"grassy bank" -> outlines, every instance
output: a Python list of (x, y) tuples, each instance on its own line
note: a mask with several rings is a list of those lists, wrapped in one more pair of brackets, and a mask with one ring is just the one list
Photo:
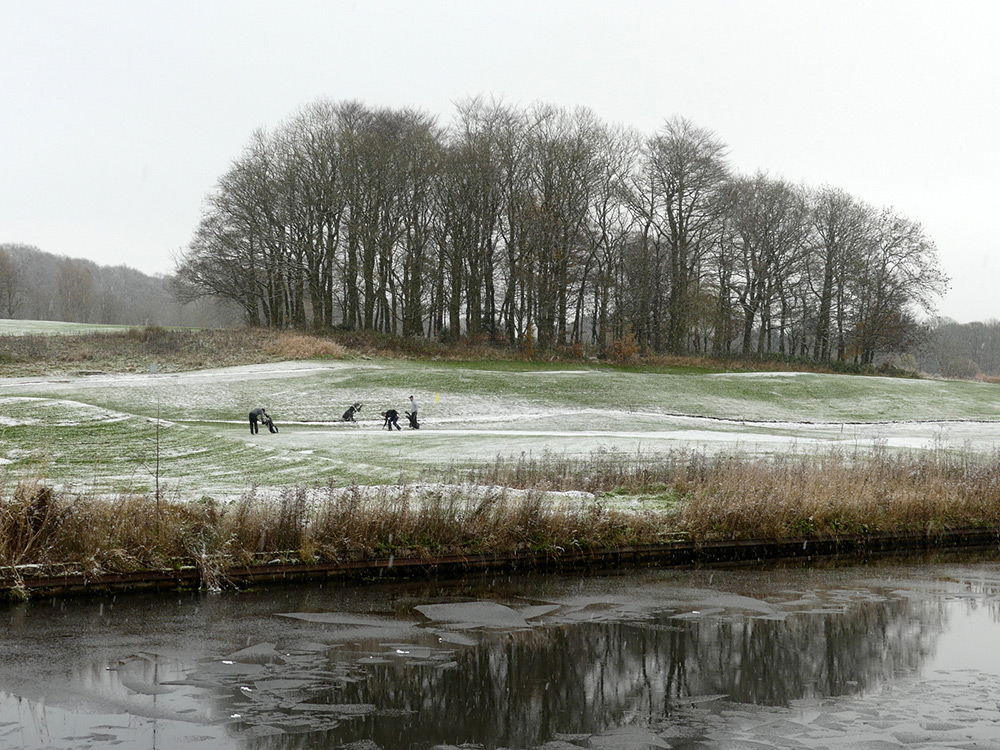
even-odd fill
[(342, 358), (347, 353), (344, 347), (329, 339), (284, 331), (265, 329), (171, 329), (159, 327), (88, 327), (71, 324), (48, 324), (47, 333), (28, 326), (22, 330), (9, 326), (0, 328), (0, 374), (7, 376), (26, 376), (54, 373), (131, 372), (147, 372), (151, 369), (163, 372), (182, 371), (316, 357)]
[(452, 474), (442, 482), (373, 487), (297, 486), (274, 493), (251, 488), (232, 503), (169, 501), (142, 494), (122, 494), (112, 499), (61, 493), (31, 482), (0, 488), (0, 568), (14, 582), (23, 566), (97, 573), (123, 573), (196, 564), (211, 580), (225, 580), (226, 569), (276, 559), (312, 564), (376, 558), (544, 551), (550, 554), (687, 540), (814, 538), (914, 532), (929, 534), (955, 528), (995, 528), (1000, 526), (1000, 457), (937, 452), (901, 456), (877, 450), (865, 454), (832, 452), (801, 456), (760, 457), (679, 452), (646, 458), (602, 453), (588, 460), (542, 459), (499, 460), (482, 469)]

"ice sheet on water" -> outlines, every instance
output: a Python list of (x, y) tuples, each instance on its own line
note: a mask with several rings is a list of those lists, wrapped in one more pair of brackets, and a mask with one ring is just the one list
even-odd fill
[(253, 677), (264, 674), (264, 666), (259, 664), (248, 664), (235, 662), (227, 659), (205, 661), (199, 665), (199, 672), (191, 675), (191, 681), (202, 681), (206, 679), (204, 675), (208, 675)]
[(151, 683), (133, 678), (127, 677), (122, 677), (121, 682), (122, 685), (132, 691), (144, 695), (157, 695), (166, 694), (174, 691), (175, 687)]
[(287, 656), (300, 658), (308, 660), (314, 658), (315, 654), (322, 653), (339, 644), (328, 643), (324, 643), (313, 641), (293, 641), (287, 643), (285, 649)]
[(465, 646), (476, 646), (480, 642), (476, 639), (463, 634), (444, 631), (437, 631), (438, 638), (441, 642)]
[(291, 707), (291, 711), (301, 712), (330, 713), (338, 714), (346, 716), (360, 716), (376, 712), (376, 707), (372, 704), (328, 704), (306, 703), (300, 703)]
[(380, 646), (385, 649), (385, 654), (391, 657), (403, 657), (414, 659), (428, 660), (438, 656), (445, 658), (453, 652), (451, 650), (443, 651), (425, 646), (420, 646), (410, 643), (381, 643)]
[(661, 614), (667, 614), (680, 619), (697, 619), (704, 616), (783, 618), (787, 613), (780, 602), (769, 602), (758, 598), (695, 587), (671, 587), (664, 598), (649, 597), (648, 592), (635, 591), (623, 582), (618, 593), (593, 596), (583, 596), (575, 595), (557, 598), (552, 602), (561, 606), (547, 620), (583, 621), (613, 620), (623, 618), (633, 621), (647, 620)]
[(278, 692), (298, 689), (307, 687), (316, 684), (316, 680), (302, 679), (289, 679), (273, 678), (255, 681), (254, 686), (257, 690), (263, 691)]
[(237, 662), (246, 663), (265, 663), (281, 659), (281, 655), (276, 651), (274, 643), (260, 643), (242, 649), (226, 656), (225, 659)]
[(773, 615), (779, 613), (779, 608), (772, 604), (760, 599), (734, 594), (717, 594), (703, 598), (706, 604), (730, 610), (739, 610), (759, 613), (763, 615)]
[(570, 595), (554, 598), (553, 603), (568, 609), (580, 609), (597, 606), (616, 606), (630, 601), (627, 595), (622, 596), (618, 595), (601, 593), (594, 595)]
[(447, 623), (464, 623), (472, 626), (493, 627), (491, 628), (527, 627), (528, 625), (524, 617), (512, 608), (494, 602), (484, 601), (473, 602), (420, 605), (414, 608), (432, 621)]
[(687, 612), (677, 613), (670, 616), (674, 619), (683, 620), (697, 620), (706, 617), (712, 617), (724, 614), (725, 610), (720, 607), (705, 607), (700, 609)]
[(670, 748), (672, 745), (647, 729), (635, 726), (624, 726), (599, 735), (591, 736), (587, 741), (587, 746), (596, 750), (646, 750), (650, 748)]
[(411, 627), (410, 623), (379, 617), (336, 612), (295, 612), (293, 613), (278, 613), (278, 616), (306, 621), (312, 623), (345, 625), (387, 627)]
[(551, 613), (560, 609), (560, 605), (537, 605), (525, 607), (517, 610), (520, 615), (526, 620), (537, 618)]

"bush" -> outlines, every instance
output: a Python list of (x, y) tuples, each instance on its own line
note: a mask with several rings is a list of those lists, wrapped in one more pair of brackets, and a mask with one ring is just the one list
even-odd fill
[(632, 331), (629, 331), (614, 340), (609, 349), (608, 355), (611, 360), (617, 364), (627, 364), (636, 361), (638, 358), (639, 346), (635, 335)]
[(974, 361), (966, 357), (959, 357), (949, 361), (942, 369), (942, 374), (946, 377), (964, 379), (974, 379), (980, 376), (981, 372), (978, 364)]
[(335, 341), (317, 336), (291, 333), (282, 333), (276, 340), (268, 343), (264, 348), (265, 352), (286, 359), (334, 358), (339, 359), (346, 355), (346, 349)]

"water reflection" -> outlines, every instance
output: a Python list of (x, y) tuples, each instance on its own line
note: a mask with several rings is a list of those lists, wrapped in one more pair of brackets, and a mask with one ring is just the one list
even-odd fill
[(187, 595), (168, 601), (138, 597), (105, 602), (57, 602), (8, 609), (7, 653), (0, 658), (0, 745), (26, 747), (106, 747), (123, 743), (162, 747), (321, 748), (368, 740), (383, 748), (429, 748), (439, 744), (477, 743), (487, 747), (533, 748), (556, 738), (587, 737), (613, 727), (683, 725), (688, 707), (715, 703), (784, 706), (804, 698), (860, 694), (921, 670), (943, 635), (974, 606), (990, 612), (996, 636), (1000, 575), (994, 562), (977, 566), (853, 571), (691, 572), (645, 572), (626, 578), (531, 578), (437, 586), (404, 586), (362, 589), (292, 589), (213, 597)]
[[(386, 651), (368, 653), (363, 648), (335, 648), (326, 654), (329, 667), (363, 663), (367, 677), (339, 685), (330, 701), (373, 706), (363, 718), (332, 728), (326, 740), (334, 745), (367, 738), (386, 748), (429, 747), (437, 743), (479, 742), (489, 747), (534, 747), (559, 734), (590, 734), (637, 721), (643, 725), (674, 714), (674, 706), (724, 695), (737, 702), (783, 705), (807, 696), (848, 694), (869, 688), (892, 676), (916, 671), (944, 624), (944, 610), (939, 606), (907, 600), (866, 602), (837, 614), (798, 614), (782, 619), (755, 618), (723, 612), (695, 620), (679, 618), (671, 613), (657, 613), (642, 622), (560, 624), (527, 631), (484, 636), (479, 645), (454, 652), (420, 640), (405, 644), (368, 644)], [(277, 738), (265, 747), (290, 747)], [(268, 724), (272, 717), (257, 717)]]

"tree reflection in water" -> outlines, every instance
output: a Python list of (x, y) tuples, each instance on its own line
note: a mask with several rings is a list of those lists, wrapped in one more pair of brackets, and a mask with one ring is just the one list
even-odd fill
[[(383, 748), (427, 748), (440, 743), (478, 743), (488, 747), (536, 747), (560, 734), (588, 734), (631, 723), (646, 725), (673, 717), (676, 709), (711, 696), (726, 695), (730, 701), (780, 706), (798, 698), (849, 694), (872, 688), (888, 678), (916, 672), (945, 623), (946, 613), (940, 602), (881, 596), (835, 607), (771, 617), (725, 612), (705, 616), (673, 611), (653, 613), (635, 621), (562, 623), (505, 633), (477, 632), (478, 645), (456, 646), (429, 632), (405, 648), (372, 642), (334, 648), (327, 653), (331, 674), (362, 665), (361, 680), (344, 682), (327, 696), (333, 704), (372, 704), (374, 711), (321, 732), (259, 738), (253, 747), (280, 749), (326, 747), (368, 738)], [(417, 658), (391, 658), (400, 652)]]

